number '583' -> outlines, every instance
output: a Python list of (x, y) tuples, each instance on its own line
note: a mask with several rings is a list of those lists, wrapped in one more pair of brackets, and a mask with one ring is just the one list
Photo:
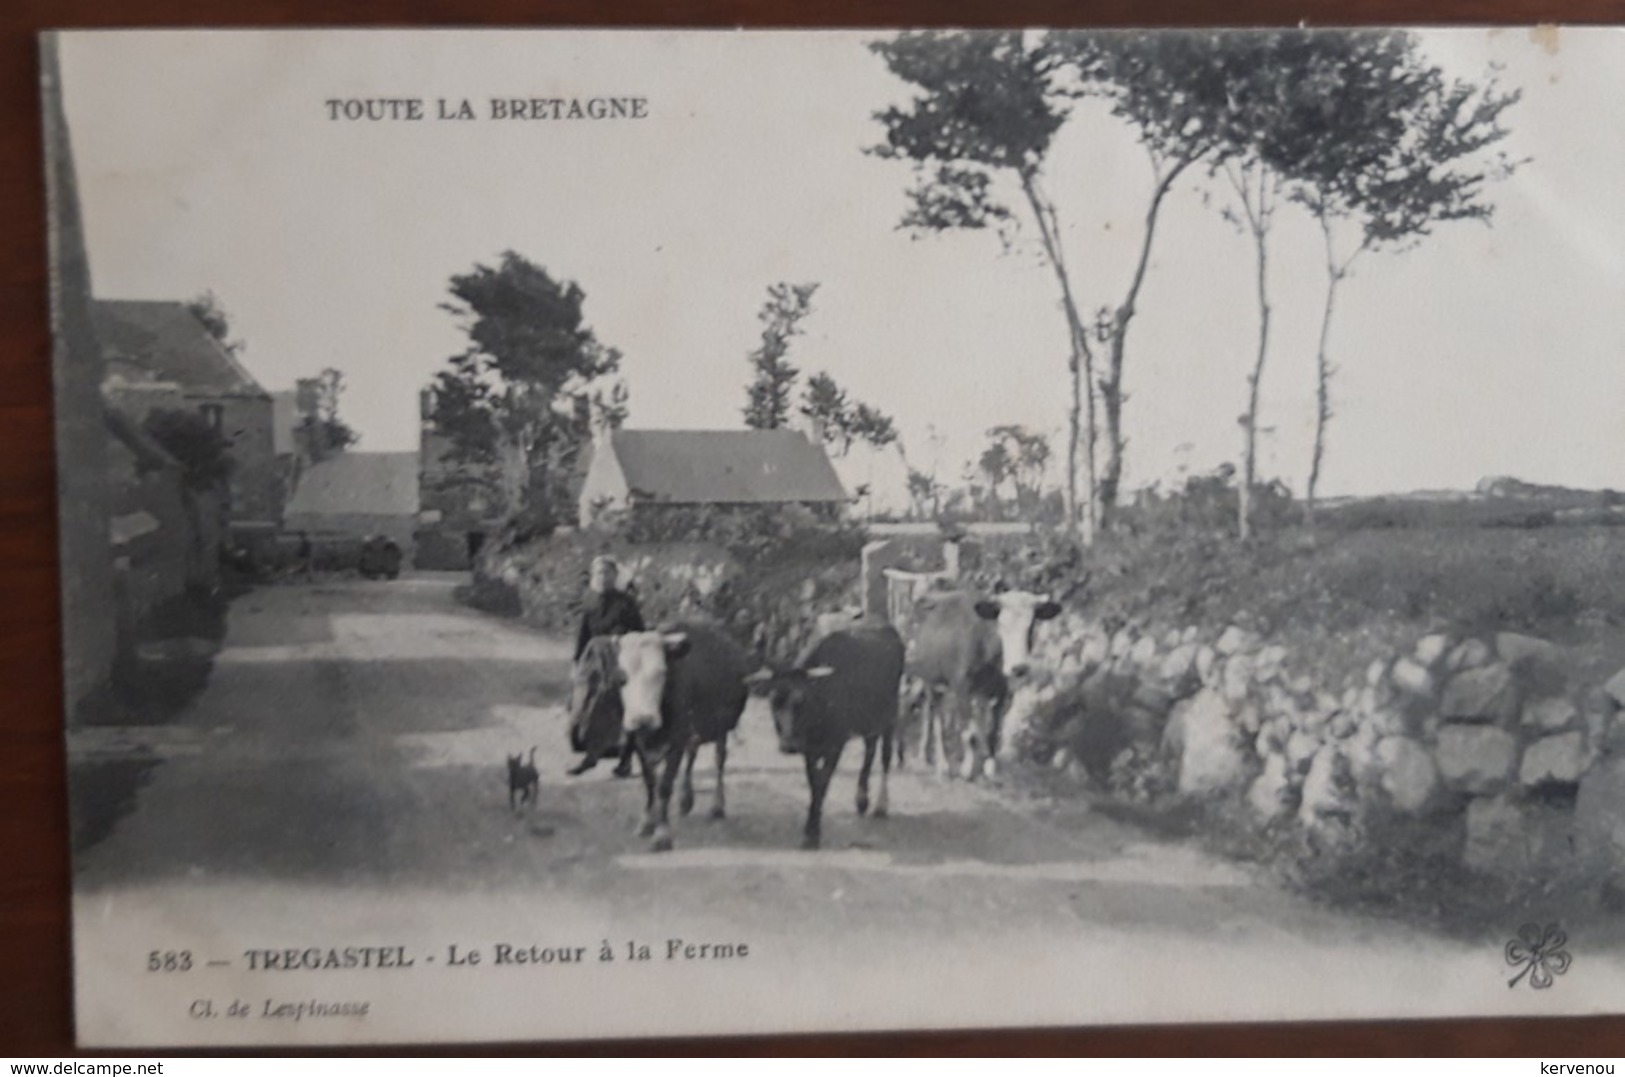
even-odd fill
[(153, 951), (149, 952), (147, 964), (147, 972), (176, 972), (189, 970), (192, 966), (192, 956), (190, 951)]

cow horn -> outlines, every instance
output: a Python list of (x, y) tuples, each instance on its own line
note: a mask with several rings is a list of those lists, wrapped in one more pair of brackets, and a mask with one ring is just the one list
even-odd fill
[(774, 675), (770, 669), (765, 668), (750, 674), (743, 678), (743, 683), (747, 685), (758, 685), (766, 683), (772, 679)]
[(822, 665), (809, 668), (805, 671), (805, 675), (809, 678), (816, 679), (832, 676), (835, 672), (834, 668), (826, 665)]

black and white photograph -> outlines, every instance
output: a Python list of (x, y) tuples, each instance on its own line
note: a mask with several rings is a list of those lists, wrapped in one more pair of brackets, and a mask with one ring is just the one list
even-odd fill
[(82, 1047), (295, 1046), (1600, 1013), (1625, 1011), (1625, 34), (1547, 26), (1488, 29), (1010, 30), (68, 30), (40, 36), (49, 227), (77, 1036)]

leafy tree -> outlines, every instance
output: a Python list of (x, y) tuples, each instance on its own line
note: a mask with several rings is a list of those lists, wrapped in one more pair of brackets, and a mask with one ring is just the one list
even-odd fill
[(447, 458), (495, 475), (493, 492), (504, 516), (526, 528), (545, 528), (571, 516), (582, 451), (596, 426), (617, 426), (625, 419), (627, 395), (623, 383), (609, 381), (618, 372), (621, 353), (600, 343), (583, 318), (584, 291), (574, 282), (559, 280), (521, 255), (508, 250), (495, 268), (477, 263), (471, 272), (453, 276), (448, 287), (454, 300), (440, 305), (459, 319), (470, 345), (436, 376), (433, 420), (452, 445)]
[[(1463, 164), (1505, 136), (1498, 117), (1517, 97), (1452, 81), (1422, 60), (1410, 35), (1381, 31), (1318, 32), (1299, 29), (1227, 36), (1223, 79), (1225, 103), (1212, 111), (1223, 145), (1215, 154), (1213, 168), (1227, 176), (1236, 198), (1224, 213), (1253, 239), (1260, 328), (1258, 346), (1248, 380), (1248, 406), (1242, 417), (1244, 452), (1239, 488), (1239, 523), (1243, 539), (1252, 533), (1252, 501), (1258, 490), (1256, 467), (1260, 388), (1268, 352), (1271, 311), (1267, 281), (1268, 234), (1282, 198), (1305, 205), (1319, 222), (1327, 245), (1328, 299), (1323, 309), (1321, 346), (1317, 355), (1317, 439), (1309, 487), (1318, 485), (1326, 424), (1330, 417), (1326, 344), (1336, 290), (1361, 250), (1414, 243), (1438, 221), (1489, 216), (1478, 196), (1489, 177), (1511, 171), (1504, 159), (1488, 167)], [(1339, 255), (1335, 239), (1338, 220), (1353, 220), (1361, 238), (1351, 255)]]
[(1105, 348), (1105, 364), (1098, 382), (1107, 453), (1097, 484), (1102, 527), (1118, 502), (1126, 445), (1121, 416), (1127, 399), (1122, 387), (1128, 337), (1147, 275), (1161, 209), (1177, 181), (1197, 163), (1225, 149), (1216, 111), (1225, 101), (1230, 61), (1224, 34), (1212, 32), (1155, 33), (1068, 30), (1050, 32), (1044, 44), (1057, 66), (1071, 73), (1072, 81), (1060, 83), (1059, 92), (1073, 97), (1104, 99), (1113, 115), (1132, 127), (1148, 156), (1150, 180), (1137, 257), (1121, 300), (1101, 311), (1096, 334)]
[(1008, 461), (1008, 476), (1020, 511), (1029, 517), (1036, 513), (1040, 497), (1043, 477), (1051, 456), (1049, 441), (1042, 433), (1034, 432), (1017, 425), (1002, 425), (990, 429), (988, 433), (994, 444), (1003, 448), (1004, 459)]
[(1015, 479), (1017, 463), (1006, 441), (996, 439), (983, 450), (976, 462), (976, 473), (986, 480), (986, 490), (989, 515), (996, 519), (1002, 515), (1000, 491), (1004, 484)]
[(803, 392), (802, 414), (818, 426), (826, 443), (835, 447), (838, 456), (845, 456), (855, 442), (864, 442), (878, 449), (900, 444), (893, 419), (869, 404), (852, 400), (827, 372), (821, 372), (808, 379)]
[(187, 308), (203, 325), (229, 355), (238, 358), (246, 349), (246, 343), (240, 339), (232, 340), (229, 316), (217, 295), (211, 290), (207, 290), (186, 303)]
[(299, 417), (294, 433), (311, 462), (318, 462), (333, 456), (359, 441), (360, 436), (338, 416), (339, 399), (344, 389), (343, 373), (334, 368), (325, 368), (318, 377), (298, 379), (296, 383), (296, 405)]
[(188, 491), (207, 492), (227, 482), (236, 464), (230, 453), (231, 443), (206, 417), (195, 411), (179, 409), (156, 409), (148, 413), (142, 424), (144, 431), (181, 465), (184, 486)]
[(910, 499), (912, 516), (925, 519), (936, 518), (941, 515), (943, 498), (947, 491), (944, 485), (937, 480), (934, 475), (912, 468), (907, 471), (907, 491)]
[(1369, 251), (1403, 251), (1425, 240), (1437, 224), (1468, 219), (1490, 224), (1494, 207), (1486, 199), (1486, 185), (1511, 175), (1520, 164), (1494, 148), (1510, 133), (1502, 124), (1503, 114), (1520, 99), (1520, 92), (1501, 93), (1492, 75), (1481, 85), (1449, 79), (1420, 55), (1414, 35), (1394, 31), (1352, 32), (1346, 39), (1350, 55), (1337, 80), (1322, 84), (1320, 94), (1337, 120), (1335, 136), (1316, 139), (1310, 151), (1291, 162), (1290, 197), (1312, 213), (1324, 240), (1326, 287), (1316, 358), (1316, 430), (1305, 499), (1307, 512), (1313, 514), (1324, 457), (1328, 424), (1332, 418), (1328, 343), (1338, 289), (1360, 256)]
[[(1066, 104), (1050, 88), (1054, 58), (1020, 32), (980, 33), (926, 31), (905, 33), (870, 45), (896, 76), (919, 90), (907, 110), (893, 107), (876, 114), (885, 131), (885, 141), (868, 151), (884, 158), (906, 160), (914, 165), (916, 180), (900, 227), (923, 232), (1001, 227), (1015, 218), (995, 184), (1000, 177), (1014, 183), (1038, 231), (1044, 258), (1057, 280), (1068, 331), (1071, 387), (1067, 493), (1068, 527), (1082, 527), (1086, 541), (1092, 541), (1095, 527), (1095, 398), (1092, 348), (1075, 299), (1064, 250), (1059, 216), (1041, 181), (1047, 152), (1067, 116)], [(1086, 457), (1088, 495), (1080, 521), (1077, 464), (1080, 440)]]
[(747, 426), (757, 429), (774, 429), (784, 426), (789, 418), (793, 388), (799, 372), (787, 359), (791, 339), (802, 332), (799, 324), (812, 311), (811, 300), (819, 285), (815, 283), (792, 284), (781, 282), (768, 287), (768, 297), (757, 317), (764, 325), (761, 344), (749, 356), (753, 372), (744, 416)]

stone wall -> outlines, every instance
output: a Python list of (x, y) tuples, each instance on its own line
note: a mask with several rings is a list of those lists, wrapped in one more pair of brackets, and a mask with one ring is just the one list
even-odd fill
[(1007, 722), (1006, 750), (1097, 781), (1115, 793), (1140, 800), (1162, 796), (1240, 798), (1261, 827), (1295, 827), (1318, 848), (1354, 848), (1365, 840), (1367, 822), (1383, 814), (1429, 820), (1458, 830), (1462, 860), (1471, 868), (1504, 874), (1558, 868), (1620, 870), (1625, 862), (1625, 669), (1595, 684), (1560, 646), (1524, 634), (1428, 635), (1370, 661), (1362, 671), (1327, 678), (1328, 664), (1238, 626), (1151, 628), (1102, 625), (1075, 613), (1062, 616), (1039, 637), (1040, 673), (1016, 692)]

